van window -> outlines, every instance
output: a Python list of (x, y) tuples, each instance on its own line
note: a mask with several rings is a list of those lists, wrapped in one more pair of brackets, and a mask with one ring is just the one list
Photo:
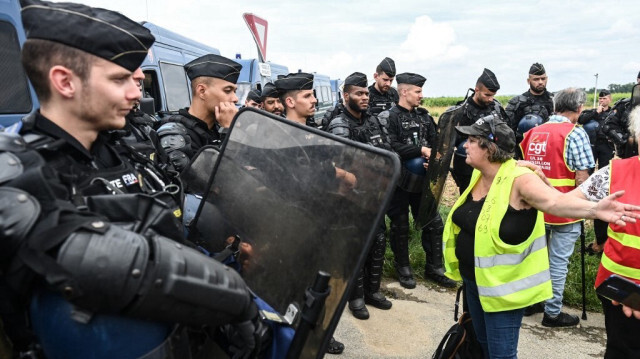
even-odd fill
[(155, 112), (159, 112), (162, 107), (162, 102), (160, 94), (160, 89), (159, 87), (157, 74), (155, 70), (144, 70), (145, 79), (143, 81), (144, 93), (144, 97), (150, 97), (154, 98), (154, 108)]
[(320, 89), (322, 89), (323, 97), (323, 101), (326, 102), (330, 102), (331, 100), (331, 96), (329, 91), (329, 87), (324, 86)]
[(184, 66), (160, 62), (160, 71), (162, 72), (163, 82), (168, 111), (175, 111), (190, 106), (190, 97), (186, 74), (183, 67)]
[(0, 113), (27, 113), (31, 111), (32, 107), (32, 103), (26, 74), (20, 62), (20, 55), (21, 51), (16, 31), (12, 24), (4, 21), (0, 21), (0, 85)]

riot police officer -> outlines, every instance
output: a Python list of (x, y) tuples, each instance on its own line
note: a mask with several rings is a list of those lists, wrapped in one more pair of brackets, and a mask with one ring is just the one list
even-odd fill
[(611, 94), (608, 90), (604, 89), (599, 92), (598, 104), (597, 108), (583, 111), (579, 118), (578, 123), (582, 124), (588, 135), (590, 140), (594, 159), (597, 161), (598, 169), (608, 165), (614, 154), (614, 147), (602, 130), (605, 120), (609, 115), (612, 110), (611, 104)]
[(369, 105), (371, 114), (376, 115), (383, 111), (390, 109), (399, 99), (397, 90), (391, 86), (393, 82), (396, 72), (395, 61), (386, 56), (376, 68), (376, 71), (373, 76), (374, 78), (374, 83), (369, 88)]
[[(251, 350), (255, 342), (254, 331), (257, 312), (250, 293), (241, 277), (221, 264), (184, 245), (179, 220), (180, 211), (170, 193), (163, 191), (149, 192), (145, 185), (150, 175), (135, 168), (108, 143), (104, 131), (122, 128), (127, 114), (141, 95), (133, 79), (154, 40), (148, 29), (118, 13), (78, 4), (23, 0), (22, 18), (27, 37), (22, 53), (23, 65), (41, 102), (41, 109), (23, 125), (20, 138), (1, 133), (2, 153), (0, 188), (3, 241), (0, 246), (3, 290), (12, 297), (12, 307), (1, 311), (26, 314), (9, 317), (29, 320), (5, 322), (5, 328), (19, 356), (36, 356), (35, 348), (41, 348), (47, 358), (140, 356), (155, 349), (170, 350), (171, 323), (182, 323), (199, 328), (233, 323), (237, 333), (247, 343), (238, 351)], [(32, 337), (21, 336), (27, 326), (33, 333)]]
[(208, 54), (187, 63), (184, 67), (191, 82), (192, 98), (191, 107), (179, 110), (178, 114), (161, 121), (161, 125), (158, 130), (162, 146), (167, 153), (171, 162), (178, 171), (182, 171), (199, 149), (206, 145), (220, 145), (223, 138), (221, 132), (226, 131), (237, 111), (235, 104), (238, 100), (235, 92), (237, 88), (236, 83), (243, 65), (219, 55)]
[[(636, 142), (636, 137), (632, 135), (628, 129), (629, 122), (628, 118), (631, 111), (632, 103), (631, 98), (626, 98), (618, 101), (614, 104), (613, 108), (605, 120), (603, 127), (603, 131), (608, 138), (613, 142), (616, 148), (616, 154), (621, 158), (629, 158), (638, 155), (638, 146)], [(640, 73), (638, 73), (637, 82), (636, 86), (640, 85)]]
[[(485, 68), (476, 83), (472, 96), (457, 104), (461, 109), (457, 118), (453, 119), (456, 125), (467, 126), (471, 125), (480, 118), (495, 112), (504, 113), (504, 110), (499, 102), (494, 98), (500, 87), (499, 83), (494, 73), (490, 70)], [(465, 163), (466, 155), (466, 151), (463, 147), (468, 137), (458, 133), (456, 137), (455, 144), (456, 149), (454, 154), (452, 174), (461, 194), (466, 189), (469, 184), (473, 168)]]
[[(368, 113), (369, 103), (369, 91), (367, 87), (367, 78), (363, 73), (354, 72), (345, 79), (343, 92), (344, 104), (338, 104), (339, 114), (329, 122), (326, 131), (335, 135), (388, 150), (392, 150), (387, 132), (386, 123), (380, 123), (378, 119)], [(373, 245), (369, 251), (365, 265), (353, 286), (349, 303), (349, 308), (355, 317), (359, 319), (369, 319), (369, 313), (364, 303), (385, 310), (391, 309), (392, 304), (380, 291), (380, 287), (386, 244), (386, 228), (383, 221), (378, 227), (378, 231), (375, 236)]]
[(252, 89), (248, 94), (243, 107), (248, 107), (261, 108), (261, 91), (258, 89)]
[(265, 84), (261, 93), (261, 105), (263, 110), (278, 116), (282, 115), (284, 110), (283, 106), (280, 100), (278, 91), (273, 83), (269, 82), (270, 83)]
[[(400, 284), (406, 288), (415, 288), (416, 284), (409, 260), (409, 207), (414, 218), (417, 218), (421, 200), (421, 193), (426, 181), (426, 160), (430, 157), (431, 147), (436, 146), (437, 134), (435, 122), (426, 109), (420, 107), (422, 96), (422, 87), (426, 80), (423, 76), (412, 73), (402, 73), (397, 76), (399, 97), (398, 103), (389, 110), (380, 113), (379, 118), (383, 121), (388, 121), (389, 126), (388, 130), (392, 148), (400, 157), (403, 162), (402, 175), (393, 197), (387, 214), (391, 218), (390, 243), (395, 259), (394, 263)], [(454, 287), (457, 283), (444, 276), (442, 256), (442, 239), (443, 223), (440, 214), (436, 213), (422, 232), (422, 244), (426, 254), (425, 276), (446, 287)]]
[(525, 131), (518, 131), (520, 121), (528, 115), (538, 115), (545, 123), (549, 116), (553, 114), (553, 94), (547, 91), (546, 87), (548, 79), (544, 66), (539, 63), (535, 63), (530, 66), (527, 82), (529, 86), (529, 90), (520, 95), (510, 99), (505, 109), (508, 123), (516, 135), (517, 144), (519, 144)]

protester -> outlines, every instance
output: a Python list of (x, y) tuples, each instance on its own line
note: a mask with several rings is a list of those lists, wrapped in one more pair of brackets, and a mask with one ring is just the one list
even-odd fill
[[(640, 284), (640, 250), (637, 245), (637, 240), (640, 235), (640, 223), (635, 222), (622, 226), (616, 223), (609, 224), (608, 235), (599, 269), (596, 277), (595, 288), (612, 274), (617, 274)], [(640, 165), (638, 156), (625, 159), (612, 160), (609, 165), (598, 170), (573, 193), (579, 198), (594, 201), (602, 200), (612, 192), (623, 189), (625, 190), (624, 202), (640, 203), (640, 190), (638, 186), (640, 178)], [(640, 358), (640, 343), (637, 339), (640, 332), (640, 312), (627, 307), (620, 307), (603, 297), (599, 297), (602, 303), (605, 319), (605, 325), (607, 336), (605, 358)], [(640, 138), (640, 108), (636, 108), (629, 114), (629, 131), (636, 139)]]
[(525, 307), (552, 297), (551, 282), (543, 216), (541, 210), (555, 215), (588, 218), (597, 218), (623, 225), (639, 215), (630, 211), (640, 208), (615, 201), (624, 192), (617, 192), (595, 204), (566, 193), (562, 193), (548, 186), (537, 176), (528, 169), (516, 166), (516, 161), (512, 159), (515, 148), (515, 135), (499, 114), (493, 114), (480, 119), (470, 126), (456, 126), (457, 132), (470, 138), (465, 145), (467, 155), (466, 162), (474, 168), (470, 184), (453, 206), (445, 225), (444, 235), (446, 275), (455, 280), (463, 280), (470, 312), (478, 340), (482, 346), (486, 358), (516, 358), (519, 333)]

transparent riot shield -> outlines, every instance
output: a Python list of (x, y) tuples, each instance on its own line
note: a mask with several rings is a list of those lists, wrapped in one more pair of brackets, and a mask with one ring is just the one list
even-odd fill
[[(330, 294), (326, 299), (324, 308), (305, 341), (300, 358), (321, 358), (347, 300), (347, 287), (364, 261), (378, 222), (383, 216), (399, 174), (399, 162), (396, 156), (388, 152), (333, 136), (250, 108), (241, 110), (234, 121), (217, 162), (203, 205), (214, 206), (225, 225), (220, 229), (226, 238), (237, 236), (243, 241), (238, 258), (242, 274), (251, 289), (280, 313), (291, 320), (295, 312), (304, 305), (305, 291), (312, 285), (319, 271), (329, 273)], [(216, 221), (200, 211), (197, 216), (197, 222)], [(294, 317), (293, 326), (298, 325)]]
[(633, 108), (640, 104), (640, 84), (635, 84), (632, 89), (631, 100), (631, 108)]
[(457, 116), (461, 115), (462, 107), (460, 106), (449, 107), (439, 118), (438, 123), (438, 132), (439, 134), (437, 148), (433, 149), (430, 156), (427, 173), (428, 181), (423, 189), (421, 203), (417, 222), (420, 228), (424, 228), (433, 217), (438, 208), (445, 185), (455, 147)]

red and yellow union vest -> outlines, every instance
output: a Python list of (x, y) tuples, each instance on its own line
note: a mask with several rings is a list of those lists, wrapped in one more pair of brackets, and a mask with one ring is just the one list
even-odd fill
[[(612, 274), (620, 275), (640, 284), (640, 220), (635, 223), (627, 222), (625, 227), (610, 222), (608, 229), (608, 236), (594, 286), (597, 287)], [(614, 160), (610, 162), (610, 194), (624, 189), (626, 194), (620, 199), (624, 202), (637, 202), (640, 197), (640, 158), (636, 156), (631, 158)]]
[[(545, 175), (549, 180), (553, 187), (564, 193), (569, 192), (576, 188), (575, 177), (575, 172), (568, 167), (565, 155), (567, 144), (567, 139), (569, 135), (574, 129), (575, 125), (569, 122), (549, 122), (542, 125), (535, 127), (524, 134), (524, 138), (520, 144), (524, 159), (540, 166)], [(544, 213), (545, 224), (558, 225), (571, 223), (579, 221), (578, 219), (559, 217)]]

